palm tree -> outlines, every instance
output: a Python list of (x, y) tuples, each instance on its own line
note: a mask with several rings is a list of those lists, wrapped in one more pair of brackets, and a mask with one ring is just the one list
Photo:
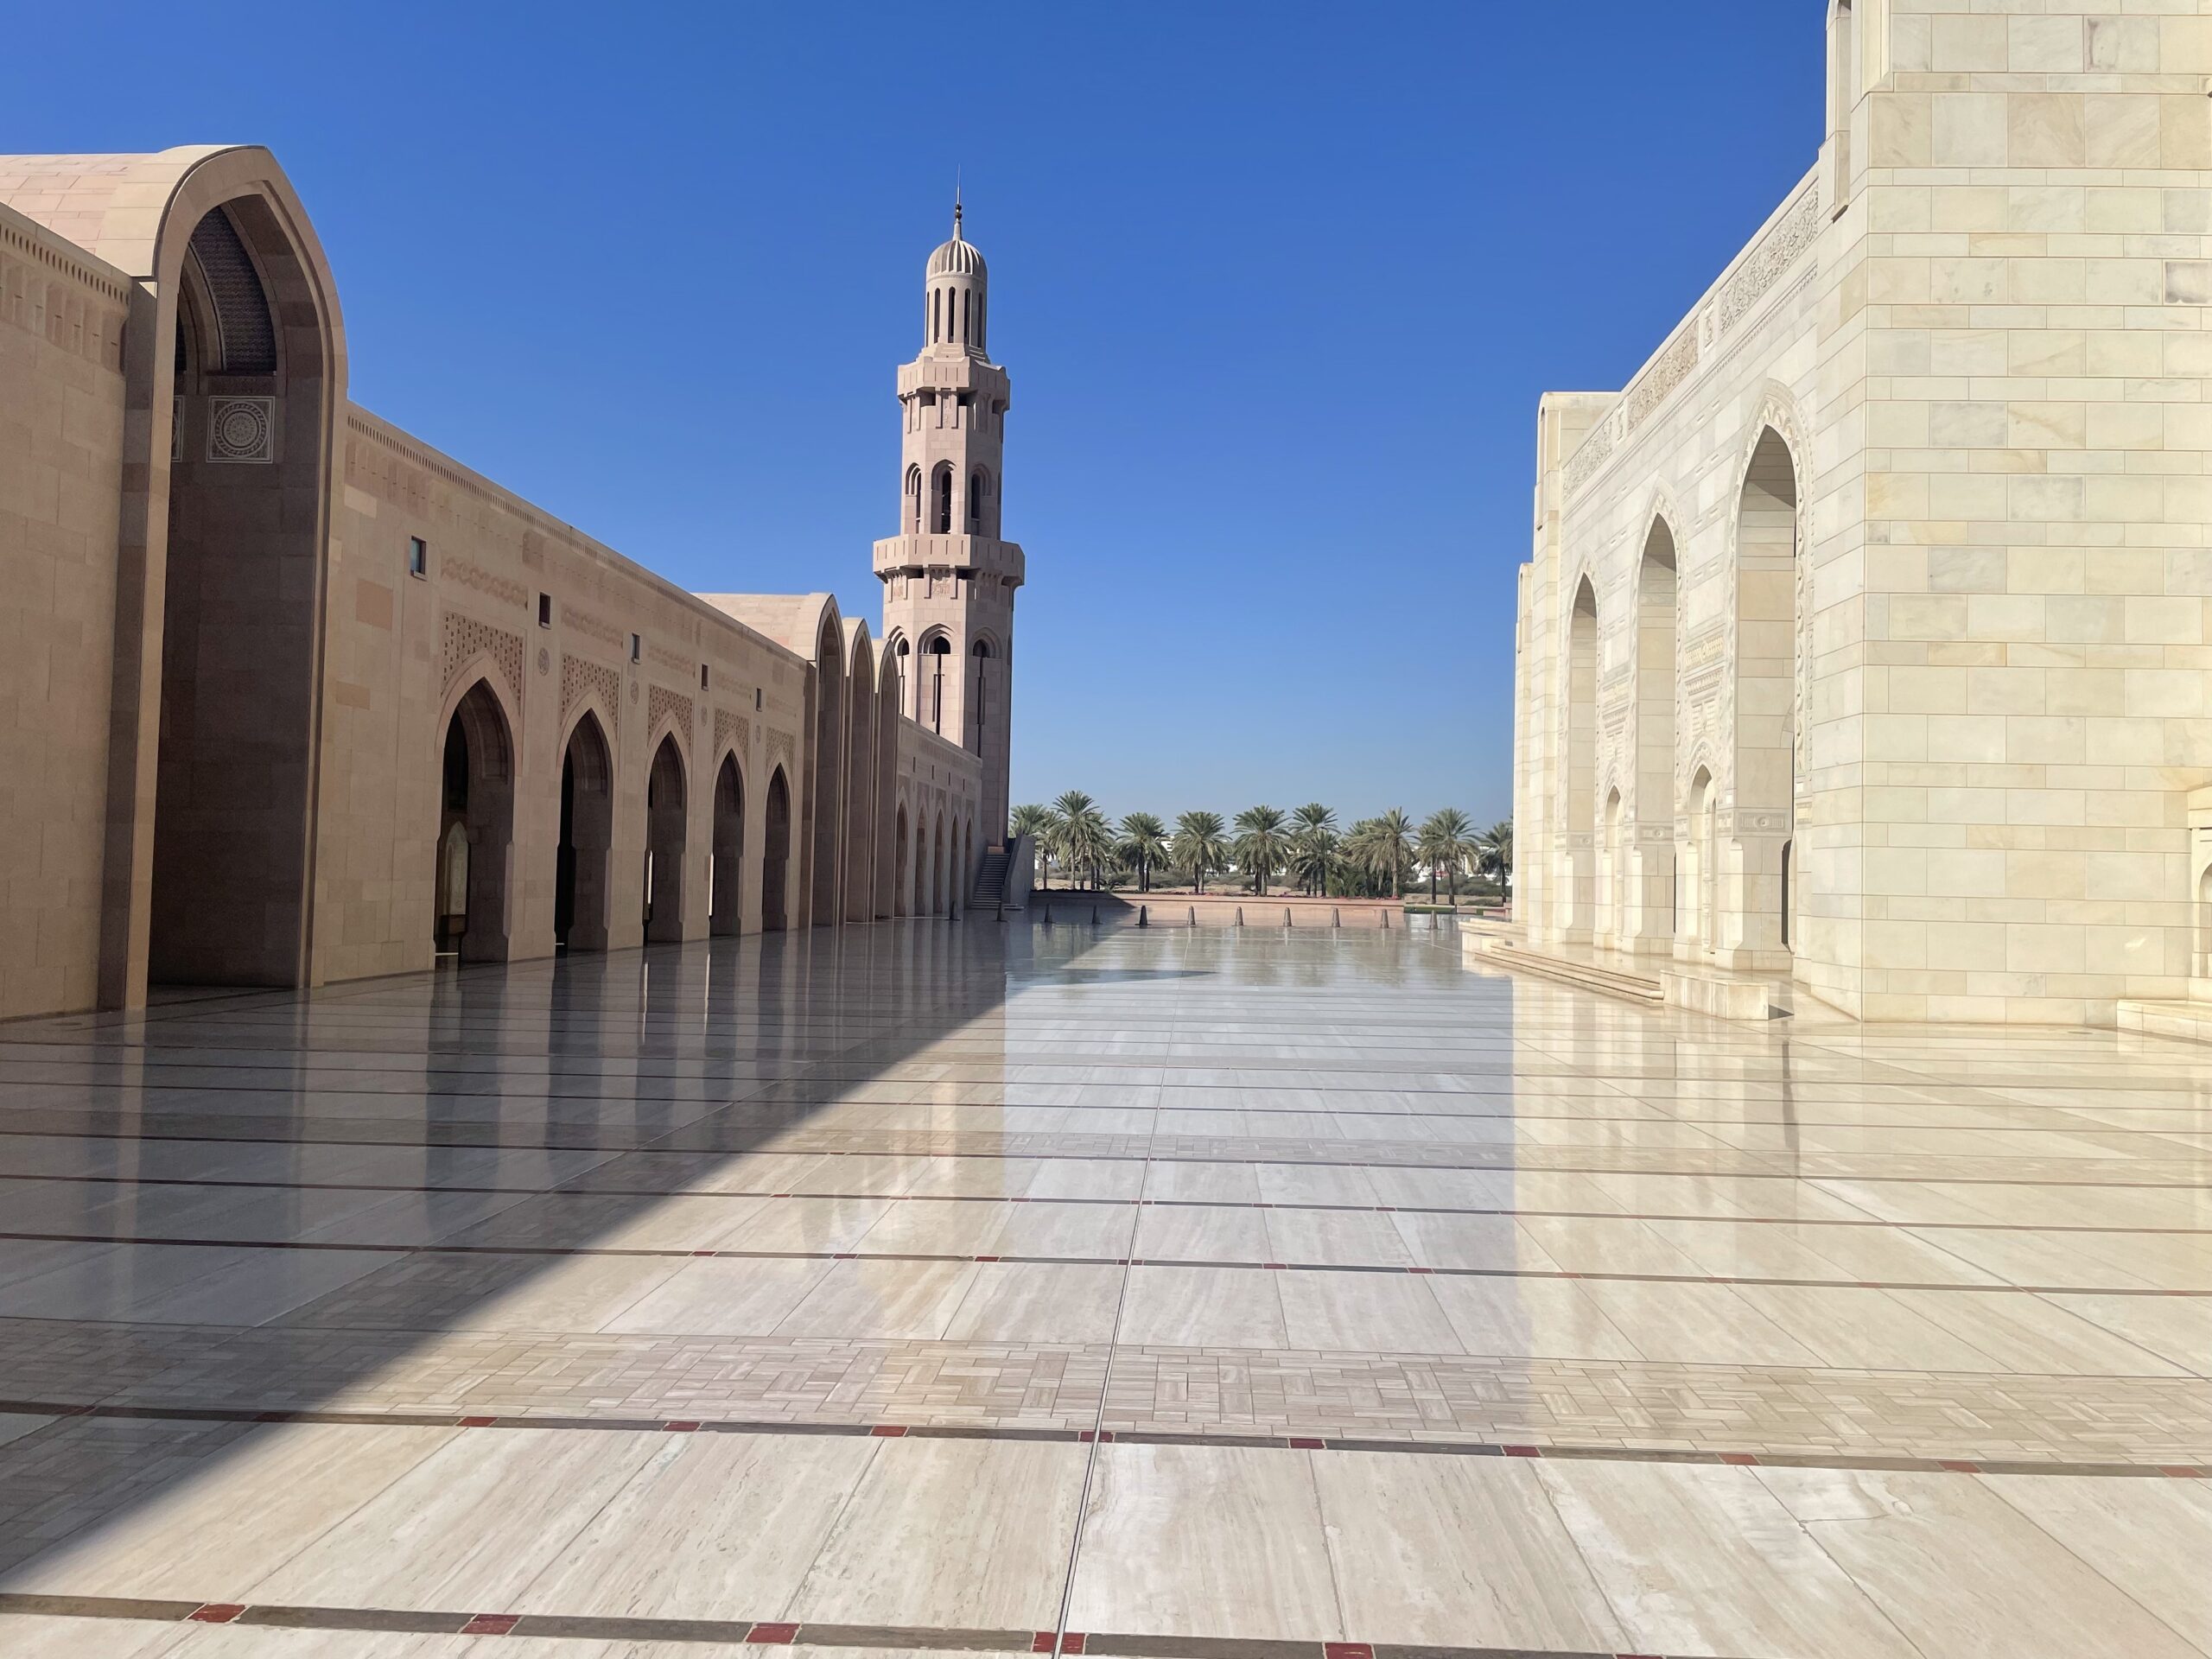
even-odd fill
[(1254, 893), (1263, 894), (1274, 871), (1281, 865), (1287, 848), (1286, 814), (1272, 806), (1256, 805), (1236, 816), (1234, 827), (1240, 832), (1234, 849), (1240, 867), (1251, 872)]
[(1479, 872), (1497, 880), (1502, 897), (1505, 891), (1513, 861), (1513, 824), (1510, 818), (1499, 822), (1476, 836)]
[(1318, 896), (1325, 891), (1327, 877), (1335, 864), (1338, 841), (1334, 810), (1317, 801), (1297, 808), (1291, 816), (1291, 868), (1310, 895)]
[(1099, 885), (1100, 868), (1109, 852), (1111, 838), (1109, 824), (1091, 798), (1079, 791), (1069, 791), (1052, 804), (1060, 821), (1059, 839), (1062, 859), (1072, 873), (1089, 868), (1094, 891)]
[(1059, 817), (1048, 806), (1033, 804), (1015, 807), (1010, 816), (1009, 827), (1014, 836), (1033, 836), (1042, 873), (1042, 885), (1049, 889), (1052, 861), (1058, 850), (1061, 827)]
[(1412, 857), (1410, 822), (1402, 810), (1394, 808), (1377, 817), (1363, 820), (1348, 840), (1348, 848), (1365, 868), (1387, 887), (1389, 898), (1402, 898), (1404, 876)]
[(1191, 873), (1196, 891), (1202, 895), (1206, 874), (1223, 867), (1228, 849), (1224, 838), (1224, 822), (1218, 814), (1205, 810), (1190, 810), (1179, 816), (1171, 852), (1174, 865)]
[(1475, 849), (1471, 821), (1457, 808), (1443, 808), (1432, 814), (1421, 826), (1416, 849), (1417, 855), (1428, 867), (1431, 904), (1434, 904), (1440, 868), (1449, 868), (1452, 903), (1456, 911), (1457, 882), (1463, 866)]
[(1133, 865), (1136, 872), (1141, 893), (1149, 893), (1149, 874), (1154, 865), (1165, 861), (1168, 852), (1168, 833), (1163, 823), (1155, 816), (1143, 811), (1127, 814), (1122, 821), (1120, 852)]
[(1308, 829), (1293, 835), (1289, 840), (1288, 869), (1309, 895), (1324, 895), (1340, 863), (1339, 838), (1332, 828)]
[(1049, 887), (1050, 859), (1050, 836), (1054, 817), (1049, 809), (1041, 804), (1031, 804), (1014, 807), (1009, 817), (1009, 831), (1014, 837), (1030, 836), (1046, 864), (1046, 886)]

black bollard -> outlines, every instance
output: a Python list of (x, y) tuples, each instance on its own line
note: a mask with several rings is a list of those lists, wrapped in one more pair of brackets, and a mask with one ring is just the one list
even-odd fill
[(1235, 925), (1240, 929), (1244, 925), (1244, 919), (1241, 905), (1236, 907)]
[(1091, 908), (1091, 925), (1096, 928), (1100, 924), (1100, 920), (1098, 909), (1095, 903)]
[(1332, 928), (1341, 929), (1340, 908), (1332, 906)]
[(1147, 927), (1148, 924), (1147, 906), (1141, 905), (1139, 918), (1137, 924), (1138, 927)]

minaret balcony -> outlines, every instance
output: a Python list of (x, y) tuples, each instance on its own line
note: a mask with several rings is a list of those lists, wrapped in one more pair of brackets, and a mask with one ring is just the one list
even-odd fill
[(1009, 381), (1006, 370), (970, 352), (957, 347), (928, 351), (917, 359), (901, 365), (898, 372), (898, 395), (902, 402), (924, 391), (944, 392), (974, 391), (1004, 408), (1010, 400)]
[(964, 535), (912, 534), (879, 540), (874, 543), (874, 570), (880, 578), (901, 570), (952, 569), (998, 578), (1017, 587), (1026, 581), (1026, 560), (1020, 545), (994, 537)]

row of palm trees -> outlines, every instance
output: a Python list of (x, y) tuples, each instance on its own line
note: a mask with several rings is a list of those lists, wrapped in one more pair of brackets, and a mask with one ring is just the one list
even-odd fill
[(1432, 902), (1443, 882), (1455, 905), (1462, 874), (1486, 877), (1503, 887), (1513, 858), (1510, 820), (1482, 831), (1458, 808), (1443, 808), (1417, 824), (1395, 808), (1340, 830), (1334, 810), (1315, 802), (1287, 812), (1269, 805), (1253, 806), (1226, 823), (1219, 813), (1198, 809), (1179, 815), (1173, 830), (1152, 812), (1132, 812), (1113, 823), (1086, 793), (1071, 790), (1052, 804), (1020, 805), (1011, 814), (1012, 830), (1033, 837), (1043, 861), (1046, 886), (1055, 862), (1075, 880), (1096, 889), (1132, 880), (1140, 892), (1150, 892), (1155, 874), (1172, 871), (1204, 893), (1208, 877), (1234, 874), (1254, 893), (1266, 893), (1280, 875), (1309, 896), (1401, 898), (1416, 871), (1425, 871)]

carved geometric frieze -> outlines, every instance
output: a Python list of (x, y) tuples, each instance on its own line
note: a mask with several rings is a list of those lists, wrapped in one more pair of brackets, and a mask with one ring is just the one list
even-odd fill
[(1682, 329), (1677, 338), (1633, 386), (1629, 396), (1626, 419), (1630, 430), (1637, 427), (1675, 390), (1693, 374), (1700, 361), (1700, 329), (1694, 326)]
[(561, 617), (563, 626), (619, 649), (625, 644), (621, 632), (614, 625), (591, 613), (564, 604), (562, 608)]
[(1781, 276), (1816, 239), (1821, 226), (1818, 187), (1808, 192), (1772, 228), (1731, 279), (1719, 299), (1719, 325), (1725, 331), (1744, 318), (1773, 287)]
[(606, 664), (564, 653), (562, 666), (561, 724), (564, 728), (573, 709), (595, 694), (607, 720), (618, 721), (620, 704), (620, 679), (614, 669)]
[(465, 559), (448, 556), (440, 560), (439, 571), (441, 582), (463, 586), (518, 607), (527, 604), (530, 592), (521, 584), (498, 575)]
[(790, 733), (771, 728), (767, 733), (766, 744), (768, 766), (772, 769), (779, 761), (785, 766), (787, 778), (796, 782), (795, 741)]
[(1580, 489), (1611, 454), (1614, 443), (1612, 422), (1609, 418), (1599, 422), (1586, 435), (1581, 443), (1570, 457), (1564, 470), (1563, 481), (1566, 491), (1570, 494)]
[(682, 741), (689, 742), (694, 715), (694, 701), (690, 696), (677, 693), (658, 685), (652, 685), (648, 690), (646, 729), (648, 735), (658, 728), (664, 716), (674, 715)]
[(209, 399), (207, 460), (212, 462), (269, 464), (276, 461), (276, 398), (270, 397), (216, 397)]
[(448, 610), (442, 617), (442, 696), (450, 693), (461, 671), (480, 658), (487, 657), (502, 677), (513, 706), (519, 709), (524, 677), (524, 648), (521, 635)]
[(751, 723), (747, 717), (726, 709), (716, 709), (714, 721), (714, 751), (718, 756), (727, 749), (734, 749), (741, 760), (749, 763), (752, 736)]

